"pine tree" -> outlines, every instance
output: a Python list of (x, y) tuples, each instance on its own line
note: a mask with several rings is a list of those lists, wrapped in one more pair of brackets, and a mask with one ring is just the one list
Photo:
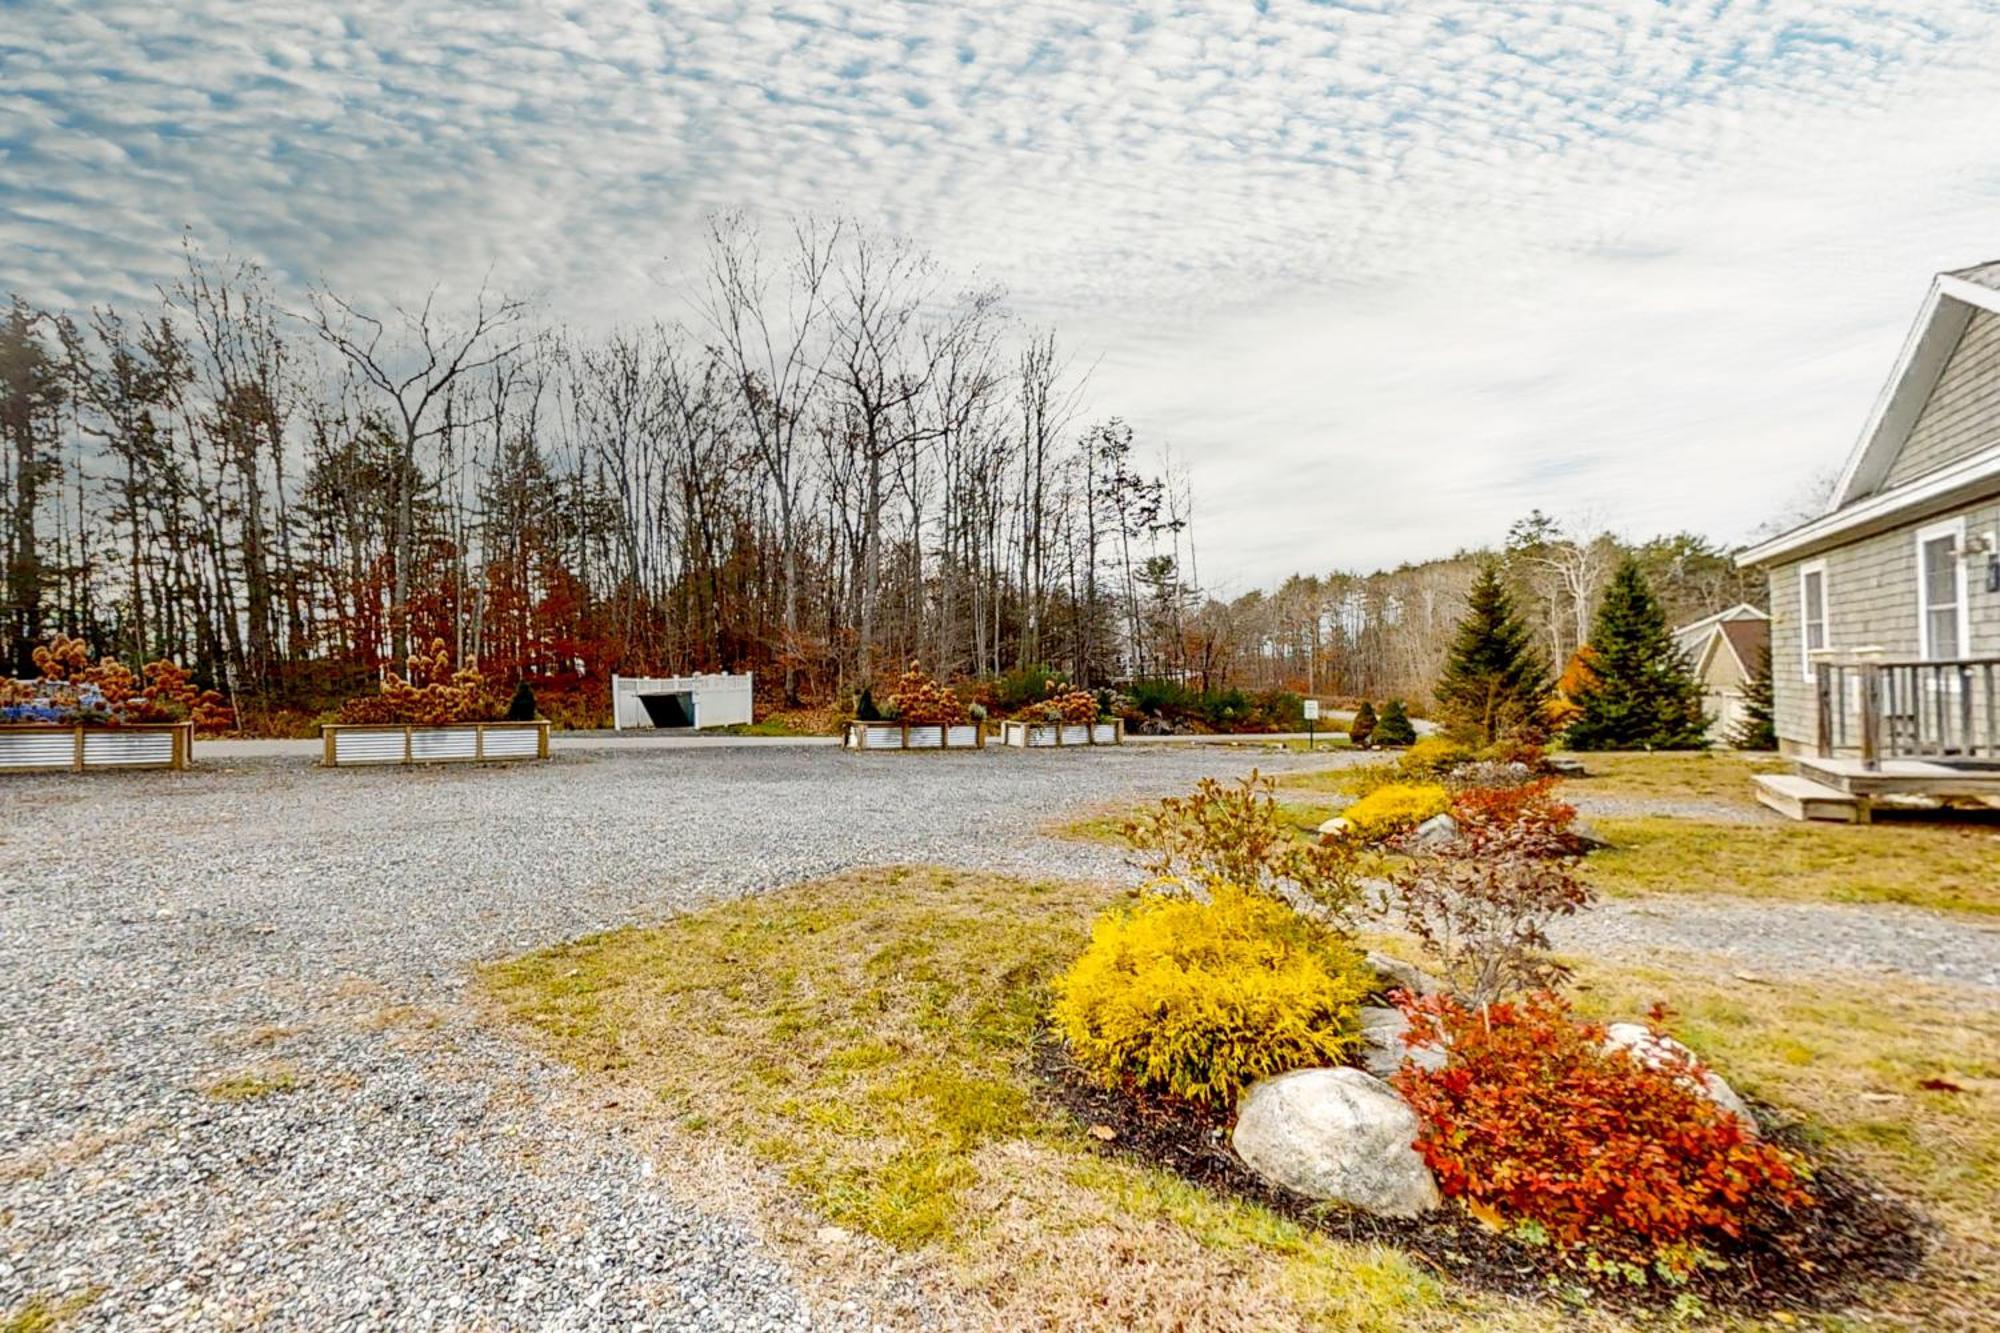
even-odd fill
[(1708, 745), (1700, 687), (1687, 660), (1674, 641), (1664, 613), (1635, 561), (1627, 557), (1613, 574), (1594, 623), (1589, 646), (1591, 675), (1573, 699), (1579, 711), (1565, 736), (1572, 749), (1700, 749)]
[(1378, 724), (1378, 718), (1371, 702), (1365, 699), (1360, 703), (1350, 723), (1348, 733), (1350, 742), (1358, 748), (1367, 748)]
[(1758, 663), (1743, 687), (1744, 714), (1729, 737), (1731, 746), (1745, 750), (1774, 750), (1778, 748), (1778, 739), (1775, 728), (1775, 713), (1770, 649), (1767, 643), (1760, 652)]
[(506, 712), (505, 720), (515, 722), (534, 722), (538, 716), (538, 706), (535, 694), (527, 679), (523, 678), (519, 683)]
[(1453, 733), (1487, 745), (1531, 720), (1549, 690), (1548, 666), (1533, 646), (1530, 631), (1518, 617), (1494, 562), (1484, 562), (1469, 594), (1467, 613), (1459, 624), (1441, 677), (1434, 689), (1443, 720)]
[(1416, 734), (1404, 704), (1401, 700), (1390, 700), (1382, 709), (1372, 737), (1377, 745), (1395, 747), (1412, 745), (1416, 739)]

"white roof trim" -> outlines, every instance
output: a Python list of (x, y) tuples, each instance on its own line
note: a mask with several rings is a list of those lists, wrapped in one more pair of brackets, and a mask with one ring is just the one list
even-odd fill
[(1941, 275), (1934, 279), (1888, 378), (1880, 392), (1828, 502), (1828, 514), (1872, 494), (1887, 476), (1958, 344), (1975, 308), (1992, 308), (1984, 298), (2000, 297), (2000, 293), (1957, 279)]
[(1821, 550), (1868, 533), (1894, 527), (1901, 521), (1938, 512), (2000, 492), (2000, 445), (1961, 459), (1893, 489), (1874, 494), (1740, 552), (1735, 559), (1739, 566), (1763, 565)]
[(1676, 636), (1686, 635), (1711, 625), (1737, 619), (1769, 620), (1771, 615), (1760, 608), (1746, 602), (1706, 616), (1671, 631)]

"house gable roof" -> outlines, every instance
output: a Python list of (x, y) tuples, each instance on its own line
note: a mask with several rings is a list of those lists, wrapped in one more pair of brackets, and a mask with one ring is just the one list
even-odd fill
[(1980, 451), (1893, 487), (1885, 484), (1975, 314), (1986, 311), (2000, 316), (2000, 260), (1937, 275), (1831, 496), (1827, 510), (1817, 518), (1739, 553), (1738, 564), (1757, 565), (1810, 553), (1959, 502), (2000, 485), (2000, 446)]

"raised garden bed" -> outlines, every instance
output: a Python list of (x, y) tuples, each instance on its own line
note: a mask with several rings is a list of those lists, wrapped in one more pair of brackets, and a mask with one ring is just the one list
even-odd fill
[(121, 769), (185, 769), (191, 756), (193, 723), (185, 722), (127, 723), (111, 726), (70, 723), (0, 723), (0, 772), (40, 772)]
[(1115, 719), (1086, 723), (1046, 723), (1011, 720), (1002, 723), (1002, 743), (1014, 748), (1032, 748), (1107, 745), (1121, 745), (1124, 739), (1124, 721)]
[(526, 722), (476, 722), (435, 725), (403, 724), (322, 724), (323, 767), (442, 762), (485, 762), (545, 760), (549, 757), (549, 721), (541, 720)]
[(916, 723), (852, 721), (847, 724), (843, 741), (844, 749), (860, 750), (980, 749), (985, 745), (984, 727), (972, 722), (945, 725)]

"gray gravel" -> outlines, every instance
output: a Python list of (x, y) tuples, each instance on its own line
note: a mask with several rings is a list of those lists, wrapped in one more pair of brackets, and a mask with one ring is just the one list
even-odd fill
[[(1130, 874), (1112, 850), (1043, 839), (1036, 828), (1101, 803), (1184, 789), (1200, 774), (1327, 764), (1330, 757), (1162, 747), (1071, 753), (868, 756), (776, 746), (694, 753), (654, 748), (511, 769), (321, 772), (282, 760), (231, 761), (188, 774), (5, 779), (0, 791), (0, 1311), (94, 1289), (84, 1326), (455, 1327), (865, 1328), (887, 1299), (922, 1303), (922, 1292), (875, 1293), (857, 1307), (813, 1294), (733, 1215), (675, 1196), (639, 1150), (565, 1110), (566, 1076), (469, 1019), (467, 963), (856, 865), (932, 861), (1042, 874)], [(1661, 946), (1743, 953), (1760, 971), (1885, 966), (1926, 978), (2000, 986), (2000, 937), (1922, 912), (1777, 906), (1611, 904), (1575, 926), (1565, 945), (1646, 954)], [(212, 1090), (246, 1074), (274, 1092), (229, 1101)]]

